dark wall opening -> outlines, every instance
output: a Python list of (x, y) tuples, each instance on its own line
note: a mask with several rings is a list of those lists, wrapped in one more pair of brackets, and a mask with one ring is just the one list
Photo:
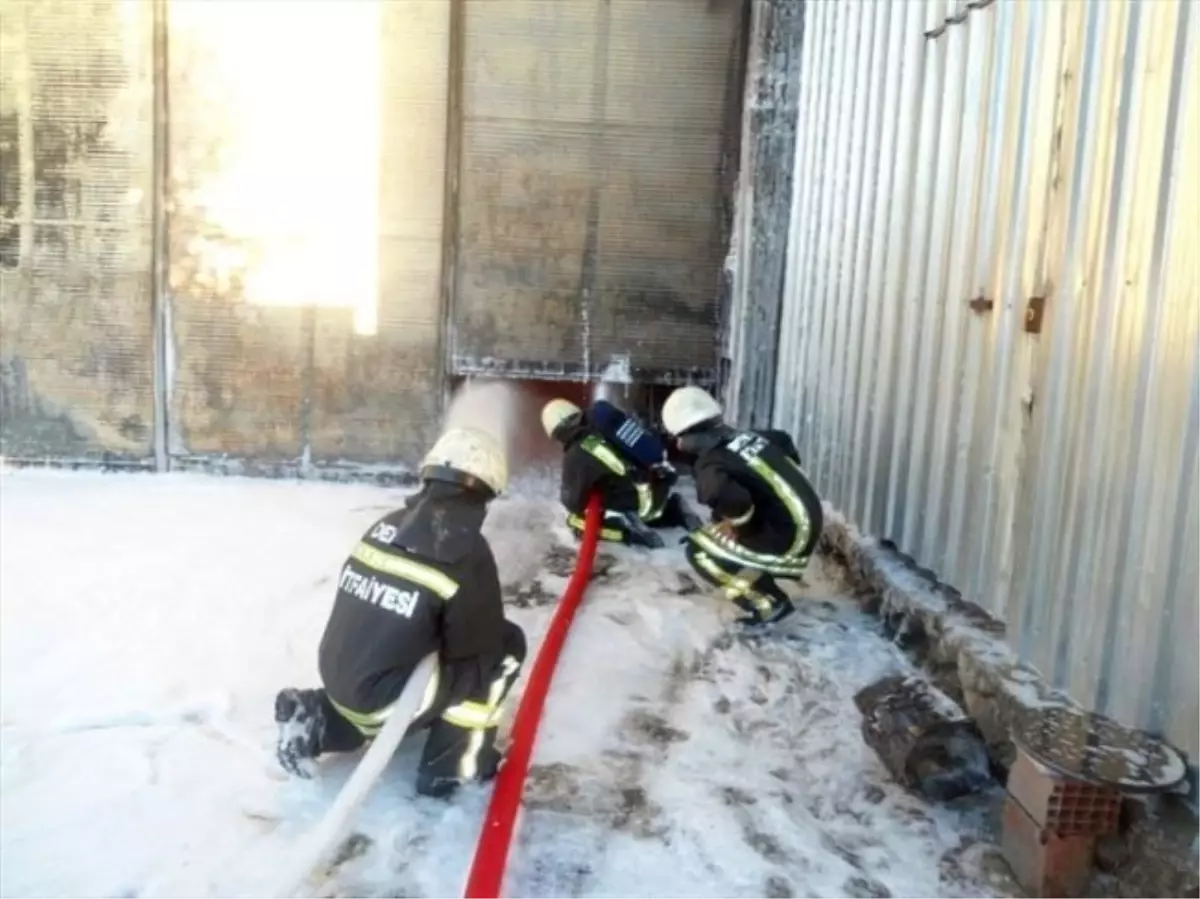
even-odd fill
[[(544, 404), (555, 397), (566, 399), (582, 407), (601, 397), (645, 422), (657, 425), (662, 404), (674, 387), (666, 385), (625, 384), (539, 379), (503, 379), (517, 387), (521, 399), (515, 414), (517, 419), (510, 463), (514, 471), (556, 465), (561, 451), (545, 434), (542, 428), (540, 414)], [(451, 377), (449, 396), (455, 396), (469, 381), (464, 377)]]

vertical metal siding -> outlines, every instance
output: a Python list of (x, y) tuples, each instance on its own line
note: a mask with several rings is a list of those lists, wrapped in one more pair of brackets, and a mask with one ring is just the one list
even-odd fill
[(775, 401), (776, 424), (792, 431), (822, 494), (865, 530), (889, 539), (1006, 622), (1009, 641), (1060, 687), (1124, 722), (1163, 731), (1190, 753), (1197, 752), (1198, 456), (1200, 449), (1200, 302), (1197, 264), (1200, 116), (1197, 111), (1197, 14), (1188, 1), (1154, 0), (1139, 3), (838, 1), (812, 4), (804, 32), (796, 174)]

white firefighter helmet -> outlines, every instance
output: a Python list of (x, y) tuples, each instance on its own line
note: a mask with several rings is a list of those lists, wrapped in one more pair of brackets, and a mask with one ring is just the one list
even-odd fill
[(448, 430), (440, 436), (426, 456), (422, 465), (422, 478), (426, 480), (446, 480), (471, 486), (473, 482), (482, 484), (495, 495), (502, 493), (508, 485), (508, 464), (505, 451), (501, 443), (489, 433), (475, 428), (460, 427)]
[(579, 414), (581, 410), (577, 405), (563, 398), (555, 398), (546, 403), (541, 412), (541, 422), (547, 436), (553, 437), (555, 431), (571, 417)]
[(701, 388), (689, 385), (675, 389), (663, 405), (661, 415), (664, 427), (671, 435), (677, 437), (695, 426), (721, 418), (723, 411), (721, 405), (706, 391)]

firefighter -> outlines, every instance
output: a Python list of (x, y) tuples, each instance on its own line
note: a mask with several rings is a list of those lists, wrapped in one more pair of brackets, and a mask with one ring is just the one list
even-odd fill
[(467, 428), (449, 430), (437, 441), (422, 464), (422, 487), (403, 507), (378, 520), (358, 542), (341, 568), (336, 597), (319, 649), (320, 689), (283, 689), (275, 699), (275, 717), (279, 727), (277, 757), (287, 772), (311, 778), (318, 755), (354, 751), (378, 733), (418, 663), (431, 652), (439, 653), (439, 673), (429, 684), (409, 731), (428, 730), (415, 785), (421, 795), (448, 797), (462, 783), (492, 779), (502, 758), (495, 744), (500, 707), (527, 654), (522, 628), (504, 618), (500, 583), (493, 553), (481, 530), (490, 502), (505, 489), (508, 475), (505, 452), (488, 433)]
[(717, 587), (746, 614), (738, 622), (750, 626), (778, 622), (794, 611), (794, 605), (777, 580), (799, 580), (819, 539), (823, 523), (821, 502), (802, 470), (794, 442), (784, 431), (746, 431), (734, 429), (723, 422), (721, 405), (703, 389), (689, 385), (673, 391), (661, 409), (665, 430), (674, 438), (682, 456), (692, 461), (698, 500), (712, 510), (712, 523), (688, 533), (686, 554), (690, 564), (705, 581)]
[(560, 397), (547, 402), (541, 413), (545, 433), (564, 447), (560, 500), (568, 511), (567, 524), (578, 536), (583, 532), (585, 507), (592, 492), (600, 492), (605, 509), (600, 538), (605, 541), (659, 548), (665, 544), (655, 529), (699, 526), (700, 521), (671, 488), (678, 477), (666, 459), (665, 448), (657, 437), (606, 401), (597, 401), (587, 411)]

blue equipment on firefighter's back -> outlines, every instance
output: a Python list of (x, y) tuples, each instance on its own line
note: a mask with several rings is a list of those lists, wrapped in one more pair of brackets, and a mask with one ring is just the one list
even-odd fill
[(666, 447), (662, 440), (636, 420), (605, 400), (597, 400), (591, 406), (588, 417), (592, 426), (604, 440), (619, 451), (628, 461), (645, 470), (655, 469), (667, 463)]

